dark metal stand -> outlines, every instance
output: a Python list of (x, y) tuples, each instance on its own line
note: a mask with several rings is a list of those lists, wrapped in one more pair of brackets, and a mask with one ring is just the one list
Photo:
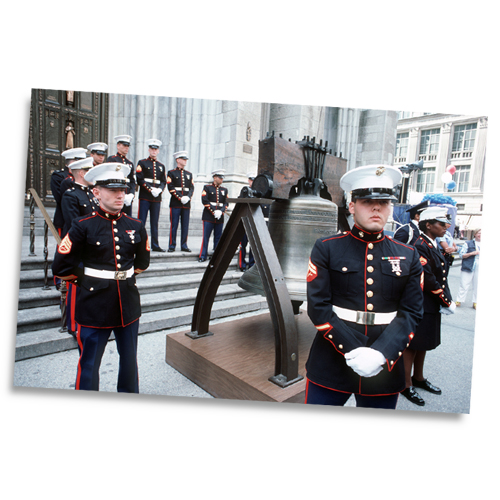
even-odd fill
[(262, 212), (261, 204), (270, 204), (274, 200), (258, 198), (240, 198), (227, 200), (231, 203), (235, 203), (235, 207), (209, 263), (201, 282), (194, 307), (191, 332), (185, 334), (194, 340), (214, 334), (209, 331), (210, 315), (216, 293), (243, 236), (246, 232), (265, 291), (275, 332), (275, 375), (268, 379), (282, 388), (286, 387), (303, 379), (298, 372), (298, 334), (291, 301), (280, 264)]

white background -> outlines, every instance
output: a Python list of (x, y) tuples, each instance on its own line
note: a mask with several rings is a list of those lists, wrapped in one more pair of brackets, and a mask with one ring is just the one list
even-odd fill
[[(197, 2), (62, 2), (14, 3), (2, 15), (2, 76), (1, 151), (3, 176), (2, 197), (2, 286), (1, 411), (2, 490), (10, 498), (163, 498), (272, 498), (332, 498), (339, 493), (354, 498), (392, 496), (464, 499), (494, 495), (498, 470), (499, 418), (498, 234), (496, 202), (499, 196), (499, 170), (496, 151), (499, 133), (498, 60), (498, 26), (495, 3), (483, 1), (288, 2)], [(12, 388), (22, 218), (31, 87), (365, 108), (487, 114), (489, 121), (480, 293), (476, 329), (471, 409), (470, 415), (378, 411), (175, 398), (132, 397)]]

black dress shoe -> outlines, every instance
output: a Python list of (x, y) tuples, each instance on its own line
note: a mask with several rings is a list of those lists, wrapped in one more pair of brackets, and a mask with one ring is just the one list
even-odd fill
[(71, 330), (68, 330), (67, 333), (69, 333), (72, 337), (76, 339), (76, 332)]
[(169, 247), (168, 252), (173, 252), (176, 250), (174, 248), (170, 248)]
[(160, 247), (155, 247), (157, 248), (152, 248), (152, 251), (157, 252), (165, 252), (167, 251), (163, 249)]
[(200, 258), (199, 257), (198, 262), (204, 262), (208, 259), (204, 259)]
[(421, 396), (415, 391), (414, 387), (410, 386), (411, 387), (407, 388), (401, 392), (402, 395), (406, 397), (409, 401), (415, 404), (420, 406), (424, 406), (425, 402)]
[(413, 386), (426, 390), (431, 393), (436, 394), (438, 395), (442, 393), (441, 389), (433, 385), (426, 379), (422, 380), (424, 381), (419, 381), (413, 378), (412, 377), (412, 382)]
[(182, 249), (181, 250), (181, 251), (191, 253), (192, 251), (192, 250), (188, 248), (184, 248)]

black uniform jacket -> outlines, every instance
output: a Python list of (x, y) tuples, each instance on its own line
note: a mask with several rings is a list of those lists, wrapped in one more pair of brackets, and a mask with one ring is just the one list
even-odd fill
[(396, 230), (394, 234), (393, 239), (409, 245), (414, 245), (416, 241), (421, 234), (419, 228), (411, 220), (410, 223), (404, 225), (400, 227)]
[(53, 222), (55, 227), (59, 229), (62, 229), (64, 225), (64, 218), (61, 209), (61, 202), (62, 196), (65, 190), (63, 191), (61, 186), (64, 180), (68, 178), (73, 182), (73, 177), (69, 171), (68, 166), (63, 169), (57, 170), (52, 173), (51, 178), (50, 185), (52, 194), (56, 202), (56, 207), (55, 209)]
[[(227, 200), (228, 196), (228, 191), (226, 187), (216, 186), (214, 183), (204, 186), (202, 194), (202, 203), (204, 207), (201, 220), (214, 223), (224, 223), (224, 214), (228, 206)], [(215, 219), (214, 212), (217, 210), (221, 210), (223, 214), (219, 219)]]
[(158, 197), (154, 197), (151, 192), (151, 188), (159, 188), (163, 191), (165, 188), (167, 183), (165, 166), (160, 162), (149, 157), (139, 161), (136, 169), (137, 183), (139, 186), (139, 198), (153, 202), (162, 202), (162, 193), (159, 194)]
[(193, 177), (191, 172), (186, 171), (183, 169), (175, 168), (177, 169), (170, 170), (167, 175), (167, 183), (168, 189), (171, 195), (170, 203), (169, 207), (191, 208), (190, 200), (187, 204), (182, 204), (181, 200), (182, 196), (189, 196), (190, 199), (193, 195), (194, 191)]
[(425, 234), (421, 234), (414, 246), (420, 254), (420, 261), (424, 270), (424, 283), (423, 287), (424, 295), (424, 312), (429, 313), (439, 313), (440, 306), (449, 307), (452, 301), (451, 293), (447, 282), (449, 267), (447, 261), (441, 252), (433, 245), (432, 240), (428, 238)]
[[(422, 316), (422, 286), (423, 272), (418, 253), (415, 249), (386, 237), (383, 232), (373, 233), (362, 230), (355, 225), (352, 231), (316, 241), (311, 254), (307, 279), (308, 314), (318, 331), (313, 343), (306, 366), (308, 378), (315, 383), (336, 390), (367, 395), (395, 394), (405, 388), (404, 366), (401, 358), (404, 350), (409, 346), (418, 323)], [(374, 377), (361, 377), (345, 364), (344, 355), (357, 347), (370, 347), (381, 352), (386, 358), (384, 369)], [(352, 310), (377, 313), (397, 312), (397, 316), (388, 324), (368, 326), (340, 319), (332, 309), (332, 305)]]
[(124, 156), (117, 152), (116, 155), (111, 156), (107, 158), (107, 162), (111, 162), (122, 163), (130, 166), (130, 172), (128, 176), (127, 192), (126, 195), (131, 193), (135, 195), (136, 189), (136, 177), (133, 162)]
[(74, 185), (63, 194), (61, 202), (61, 207), (64, 219), (64, 225), (61, 237), (64, 237), (70, 229), (72, 221), (76, 218), (81, 216), (90, 214), (96, 210), (99, 204), (88, 187), (75, 183)]
[[(127, 325), (138, 319), (141, 314), (140, 298), (136, 283), (135, 276), (148, 268), (150, 259), (150, 248), (146, 230), (142, 222), (123, 213), (111, 214), (99, 207), (94, 215), (87, 215), (74, 220), (71, 228), (60, 244), (53, 260), (52, 269), (54, 275), (64, 280), (75, 283), (80, 289), (77, 299), (75, 319), (80, 325), (98, 328), (109, 328)], [(126, 271), (133, 267), (135, 274), (123, 280), (92, 277), (83, 273), (85, 267), (100, 271)]]

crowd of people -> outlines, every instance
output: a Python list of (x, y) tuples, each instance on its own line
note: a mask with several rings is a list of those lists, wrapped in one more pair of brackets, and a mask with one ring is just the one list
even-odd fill
[[(175, 167), (169, 170), (157, 159), (162, 142), (154, 138), (147, 141), (148, 157), (138, 161), (136, 167), (128, 157), (132, 137), (128, 135), (114, 136), (116, 153), (106, 158), (109, 145), (98, 142), (64, 151), (65, 168), (54, 171), (51, 177), (51, 188), (56, 204), (53, 223), (62, 241), (57, 247), (52, 267), (55, 284), (59, 288), (63, 280), (67, 286), (66, 311), (68, 332), (77, 339), (80, 356), (78, 365), (76, 389), (98, 390), (100, 363), (108, 337), (114, 332), (120, 357), (120, 369), (118, 379), (118, 391), (138, 392), (138, 379), (136, 358), (140, 303), (135, 277), (149, 266), (150, 252), (167, 252), (159, 245), (158, 228), (162, 196), (166, 189), (170, 196), (170, 228), (168, 252), (176, 251), (178, 229), (180, 224), (180, 251), (191, 252), (187, 242), (188, 238), (191, 203), (194, 192), (193, 174), (185, 168), (189, 159), (188, 151), (174, 152)], [(203, 238), (198, 260), (202, 262), (207, 260), (209, 243), (212, 232), (214, 251), (220, 238), (228, 205), (228, 190), (223, 185), (225, 170), (216, 170), (212, 172), (213, 183), (204, 185), (201, 197), (202, 204)], [(132, 217), (132, 207), (137, 198), (137, 218)], [(145, 230), (149, 214), (149, 232)]]
[[(411, 221), (388, 238), (384, 231), (401, 177), (400, 169), (385, 165), (371, 165), (350, 170), (340, 179), (340, 187), (350, 195), (349, 212), (355, 220), (351, 230), (317, 241), (310, 255), (307, 279), (307, 304), (309, 317), (317, 330), (307, 361), (306, 404), (343, 405), (353, 393), (358, 406), (395, 409), (400, 393), (415, 405), (426, 405), (417, 388), (439, 395), (443, 391), (424, 376), (424, 364), (427, 351), (437, 348), (441, 341), (441, 317), (462, 306), (471, 286), (473, 290), (473, 308), (477, 306), (477, 283), (481, 235), (480, 230), (459, 249), (449, 232), (450, 218), (445, 207), (424, 202), (409, 209)], [(178, 226), (181, 225), (180, 251), (191, 252), (187, 244), (191, 202), (194, 191), (193, 174), (185, 169), (190, 155), (185, 150), (174, 153), (175, 169), (168, 170), (157, 158), (162, 142), (152, 138), (147, 143), (149, 156), (134, 165), (127, 157), (131, 139), (128, 135), (115, 136), (117, 153), (106, 160), (107, 144), (96, 143), (62, 152), (67, 166), (52, 174), (51, 185), (57, 204), (53, 222), (62, 237), (51, 266), (57, 284), (63, 280), (68, 285), (67, 302), (68, 331), (77, 339), (79, 352), (76, 389), (98, 390), (100, 362), (109, 336), (114, 332), (120, 359), (117, 390), (127, 392), (139, 392), (137, 361), (137, 342), (141, 309), (135, 277), (149, 267), (150, 251), (165, 252), (158, 242), (158, 223), (163, 192), (167, 188), (170, 195), (170, 230), (168, 252), (176, 251)], [(203, 230), (202, 244), (198, 260), (203, 263), (208, 257), (208, 245), (212, 232), (214, 250), (220, 238), (228, 203), (228, 191), (223, 185), (225, 170), (212, 171), (213, 182), (204, 186), (201, 194)], [(447, 281), (449, 269), (458, 250), (462, 259), (460, 290), (454, 301)], [(138, 197), (137, 218), (132, 217), (132, 205)], [(253, 263), (251, 252), (248, 266), (240, 259), (241, 271)], [(150, 218), (150, 232), (145, 231), (148, 214)], [(244, 252), (248, 243), (244, 238), (240, 249)], [(250, 186), (254, 176), (248, 175)]]

